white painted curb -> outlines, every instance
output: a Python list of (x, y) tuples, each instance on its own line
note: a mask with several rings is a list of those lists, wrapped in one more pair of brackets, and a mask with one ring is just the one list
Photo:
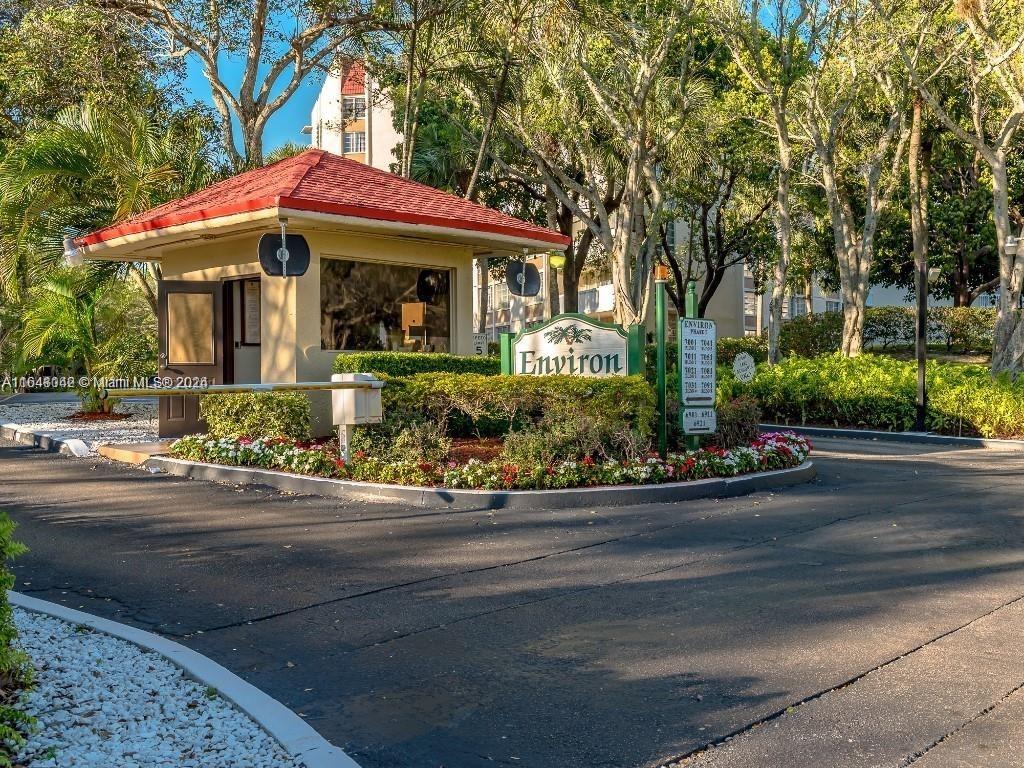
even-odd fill
[(64, 438), (57, 434), (42, 432), (33, 432), (16, 423), (1, 423), (0, 428), (0, 436), (16, 442), (41, 448), (46, 450), (79, 457), (86, 457), (93, 454), (85, 442), (77, 438)]
[(296, 714), (279, 702), (210, 659), (180, 644), (149, 632), (9, 590), (8, 596), (12, 605), (31, 611), (47, 615), (119, 638), (162, 656), (202, 684), (215, 688), (221, 696), (230, 701), (265, 730), (292, 756), (302, 761), (306, 768), (359, 768), (358, 764), (339, 748), (332, 745)]

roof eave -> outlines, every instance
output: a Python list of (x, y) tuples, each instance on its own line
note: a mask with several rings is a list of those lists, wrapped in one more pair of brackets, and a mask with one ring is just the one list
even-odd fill
[[(132, 227), (130, 222), (115, 228), (108, 228), (76, 240), (86, 260), (129, 261), (153, 260), (160, 258), (160, 250), (190, 240), (210, 239), (237, 234), (256, 225), (265, 226), (282, 217), (321, 223), (340, 230), (423, 237), (473, 247), (475, 252), (485, 253), (529, 251), (538, 252), (564, 247), (571, 240), (553, 231), (525, 234), (516, 232), (514, 227), (492, 226), (488, 229), (469, 229), (437, 223), (438, 217), (422, 216), (419, 222), (400, 221), (393, 218), (372, 218), (354, 213), (316, 211), (303, 201), (280, 197), (271, 203), (248, 201), (237, 206), (235, 212), (193, 220), (182, 217), (162, 217), (143, 227)], [(118, 232), (114, 237), (99, 240), (98, 235), (110, 232)]]

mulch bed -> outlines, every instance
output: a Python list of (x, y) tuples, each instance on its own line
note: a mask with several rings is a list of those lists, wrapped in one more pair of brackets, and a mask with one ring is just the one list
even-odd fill
[(76, 412), (67, 417), (72, 420), (87, 421), (118, 421), (132, 418), (133, 414), (93, 412)]
[(494, 437), (481, 439), (473, 438), (457, 438), (453, 440), (451, 452), (451, 459), (461, 464), (465, 463), (474, 458), (484, 462), (490, 461), (498, 457), (504, 447), (501, 438)]

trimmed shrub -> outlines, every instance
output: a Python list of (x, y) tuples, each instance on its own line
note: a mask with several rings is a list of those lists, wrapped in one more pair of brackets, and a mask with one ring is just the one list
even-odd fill
[(710, 439), (710, 443), (726, 449), (751, 445), (760, 433), (761, 411), (756, 401), (747, 395), (718, 403), (716, 407), (717, 415), (717, 429)]
[(376, 351), (345, 353), (338, 355), (335, 360), (333, 370), (337, 373), (371, 373), (377, 375), (391, 377), (404, 377), (426, 372), (471, 373), (486, 375), (496, 375), (500, 373), (500, 359), (493, 357), (471, 356), (462, 356), (443, 353), (432, 353)]
[(863, 341), (865, 347), (872, 346), (879, 346), (886, 348), (899, 345), (911, 344), (915, 341), (916, 321), (916, 310), (910, 307), (890, 306), (868, 308), (865, 313), (864, 336)]
[(813, 357), (837, 351), (841, 347), (842, 339), (843, 317), (840, 312), (828, 312), (809, 315), (802, 315), (791, 319), (782, 324), (780, 329), (779, 348), (783, 355), (797, 355), (803, 357)]
[(25, 744), (25, 733), (35, 724), (35, 719), (18, 708), (19, 691), (32, 683), (33, 671), (31, 661), (25, 653), (14, 645), (17, 634), (7, 593), (15, 584), (15, 577), (9, 566), (11, 560), (27, 551), (26, 547), (12, 538), (16, 525), (5, 512), (0, 512), (0, 766), (12, 766), (17, 749)]
[(206, 395), (200, 399), (200, 412), (208, 427), (209, 434), (215, 437), (287, 437), (300, 440), (310, 438), (311, 409), (308, 397), (303, 392), (252, 392), (247, 393)]
[(598, 445), (625, 454), (649, 439), (655, 415), (656, 402), (653, 388), (641, 377), (584, 378), (567, 376), (491, 376), (472, 374), (426, 373), (408, 377), (391, 379), (382, 391), (384, 422), (379, 425), (357, 428), (352, 447), (371, 455), (380, 455), (402, 430), (412, 424), (427, 423), (436, 425), (449, 437), (498, 436), (529, 429), (562, 430), (565, 444), (575, 446), (571, 452), (599, 451)]
[[(755, 398), (770, 422), (814, 424), (901, 431), (912, 429), (915, 419), (916, 385), (916, 364), (878, 355), (864, 355), (854, 358), (829, 355), (811, 359), (791, 357), (772, 367), (761, 367), (750, 385), (731, 385)], [(948, 364), (931, 361), (927, 369), (928, 396), (927, 429), (945, 434), (972, 435), (994, 438), (1024, 438), (1024, 377), (1016, 382), (1004, 377), (993, 379), (985, 366)]]
[(736, 356), (743, 351), (750, 354), (757, 363), (767, 362), (767, 336), (749, 336), (747, 337), (726, 337), (717, 339), (717, 358), (718, 364), (732, 366)]
[(928, 310), (928, 335), (930, 341), (944, 344), (949, 352), (955, 349), (965, 352), (976, 350), (991, 349), (997, 312), (994, 308), (957, 307), (934, 307)]
[(413, 424), (402, 429), (397, 435), (391, 445), (389, 453), (395, 460), (438, 463), (447, 460), (451, 452), (452, 442), (436, 424), (422, 422)]

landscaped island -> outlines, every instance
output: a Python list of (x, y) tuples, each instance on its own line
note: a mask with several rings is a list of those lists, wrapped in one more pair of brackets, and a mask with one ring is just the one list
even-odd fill
[(803, 463), (811, 449), (810, 441), (791, 432), (764, 433), (749, 445), (728, 449), (713, 446), (692, 452), (672, 453), (664, 460), (654, 456), (631, 460), (597, 459), (590, 456), (544, 464), (511, 463), (505, 460), (483, 461), (473, 458), (463, 463), (452, 460), (436, 462), (428, 461), (382, 459), (358, 452), (347, 462), (340, 458), (336, 445), (280, 438), (217, 438), (206, 435), (192, 435), (177, 440), (169, 450), (173, 457), (197, 462), (254, 467), (329, 478), (401, 485), (497, 490), (528, 490), (559, 489), (606, 485), (655, 484), (737, 476), (754, 472), (792, 468)]
[(514, 490), (560, 489), (599, 486), (655, 484), (717, 478), (800, 466), (810, 451), (809, 441), (790, 432), (759, 434), (760, 411), (746, 398), (724, 398), (718, 405), (718, 432), (704, 436), (700, 450), (685, 450), (676, 412), (670, 416), (669, 453), (664, 459), (653, 452), (656, 406), (655, 390), (643, 376), (606, 377), (498, 375), (497, 360), (418, 353), (373, 352), (339, 355), (335, 368), (339, 372), (370, 372), (385, 380), (382, 423), (352, 429), (348, 460), (342, 460), (337, 439), (311, 439), (309, 402), (303, 393), (260, 393), (204, 396), (201, 407), (209, 433), (182, 437), (170, 447), (171, 457), (194, 462), (258, 468), (351, 481), (459, 489)]

